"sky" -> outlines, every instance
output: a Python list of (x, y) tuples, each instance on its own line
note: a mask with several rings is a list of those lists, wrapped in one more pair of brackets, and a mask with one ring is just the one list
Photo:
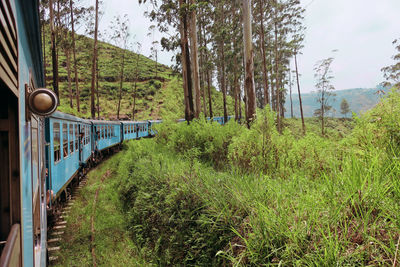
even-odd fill
[[(332, 68), (334, 78), (332, 82), (337, 90), (353, 88), (373, 88), (384, 80), (380, 68), (394, 63), (391, 59), (395, 52), (392, 42), (395, 38), (400, 38), (400, 21), (398, 15), (400, 8), (400, 0), (300, 0), (302, 5), (306, 10), (305, 16), (306, 36), (302, 53), (298, 59), (302, 92), (310, 92), (315, 90), (314, 67), (317, 61), (330, 57), (335, 57)], [(151, 10), (151, 6), (147, 4), (139, 5), (137, 0), (103, 0), (102, 9), (104, 13), (101, 19), (99, 29), (104, 32), (109, 29), (111, 22), (118, 15), (128, 14), (130, 21), (130, 33), (135, 38), (131, 41), (143, 43), (141, 53), (146, 56), (150, 56), (151, 43), (155, 40), (160, 40), (162, 35), (156, 31), (153, 37), (147, 36), (152, 22), (144, 16), (144, 12)], [(160, 62), (166, 65), (172, 65), (172, 53), (160, 51), (158, 56)], [(84, 0), (83, 3), (94, 4), (95, 0)], [(338, 50), (335, 54), (332, 50)]]

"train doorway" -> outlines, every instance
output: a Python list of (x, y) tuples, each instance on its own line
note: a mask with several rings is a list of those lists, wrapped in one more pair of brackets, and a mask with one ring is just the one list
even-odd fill
[(1, 80), (0, 82), (0, 90), (1, 94), (0, 101), (0, 255), (2, 255), (2, 261), (7, 255), (7, 247), (10, 247), (10, 243), (13, 243), (12, 249), (15, 253), (16, 246), (21, 248), (20, 234), (21, 212), (19, 156), (18, 103), (18, 99)]

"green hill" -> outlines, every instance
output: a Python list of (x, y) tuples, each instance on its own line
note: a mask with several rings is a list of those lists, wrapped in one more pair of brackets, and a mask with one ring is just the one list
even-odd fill
[[(156, 62), (143, 55), (139, 55), (139, 77), (137, 81), (137, 95), (135, 120), (148, 119), (155, 119), (165, 117), (184, 118), (184, 111), (183, 92), (181, 76), (171, 68), (158, 63), (156, 69)], [(73, 93), (73, 109), (69, 104), (69, 97), (67, 67), (67, 59), (61, 45), (59, 45), (58, 59), (59, 68), (60, 105), (58, 110), (83, 117), (90, 118), (90, 96), (92, 55), (93, 39), (78, 34), (76, 40), (81, 110), (78, 114), (76, 107), (74, 75), (73, 68), (73, 58), (71, 53), (71, 81)], [(119, 84), (120, 56), (122, 49), (104, 42), (99, 42), (99, 88), (100, 118), (109, 119), (115, 119), (117, 112)], [(120, 118), (125, 119), (132, 119), (133, 101), (133, 94), (135, 79), (135, 70), (137, 54), (127, 50), (125, 56), (125, 71), (121, 105)], [(47, 87), (52, 88), (52, 74), (50, 42), (50, 34), (46, 27), (45, 57), (46, 61), (46, 75)], [(213, 88), (212, 95), (214, 115), (223, 115), (222, 94)], [(233, 99), (228, 96), (228, 110), (233, 113)]]
[[(374, 107), (380, 101), (380, 97), (377, 93), (378, 90), (381, 89), (386, 92), (390, 90), (380, 87), (375, 88), (359, 88), (343, 90), (338, 90), (334, 92), (336, 95), (330, 102), (333, 108), (332, 112), (329, 112), (328, 116), (337, 117), (344, 117), (340, 112), (340, 104), (343, 98), (346, 99), (350, 106), (350, 110), (355, 113), (360, 114)], [(315, 110), (319, 108), (319, 104), (317, 101), (317, 94), (315, 92), (302, 94), (303, 111), (305, 117), (312, 117)], [(292, 94), (293, 104), (293, 112), (295, 117), (301, 117), (300, 112), (298, 94)], [(290, 100), (288, 95), (285, 105), (286, 113), (285, 111), (285, 116), (290, 118)]]

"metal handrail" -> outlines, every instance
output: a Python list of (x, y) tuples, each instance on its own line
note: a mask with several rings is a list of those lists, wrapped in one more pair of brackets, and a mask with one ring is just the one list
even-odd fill
[(21, 242), (20, 225), (15, 223), (12, 227), (8, 237), (6, 245), (1, 255), (0, 262), (0, 267), (19, 266), (21, 266)]

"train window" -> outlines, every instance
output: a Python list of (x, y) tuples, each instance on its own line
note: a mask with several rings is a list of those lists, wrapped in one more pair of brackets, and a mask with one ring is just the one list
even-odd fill
[(88, 126), (86, 126), (87, 130), (87, 135), (86, 139), (87, 139), (86, 143), (89, 144), (90, 144), (91, 140), (91, 128)]
[(113, 127), (109, 126), (109, 138), (113, 137), (112, 136), (112, 128)]
[(75, 126), (75, 151), (79, 150), (78, 149), (79, 135), (79, 128), (77, 123)]
[(81, 129), (82, 134), (83, 132), (82, 143), (84, 147), (86, 144), (86, 135), (87, 135), (86, 131), (86, 127), (84, 124)]
[(130, 128), (132, 134), (133, 132), (134, 134), (134, 125), (130, 125), (131, 130)]
[(69, 150), (70, 154), (72, 154), (74, 150), (74, 130), (75, 126), (74, 124), (70, 124), (69, 131), (69, 140), (70, 146)]
[(61, 160), (60, 151), (60, 123), (56, 122), (53, 125), (53, 139), (54, 157), (54, 162), (57, 162)]
[(68, 125), (67, 123), (63, 123), (62, 133), (63, 139), (63, 156), (64, 158), (68, 156)]
[(127, 127), (129, 126), (125, 125), (124, 126), (124, 133), (127, 134)]

